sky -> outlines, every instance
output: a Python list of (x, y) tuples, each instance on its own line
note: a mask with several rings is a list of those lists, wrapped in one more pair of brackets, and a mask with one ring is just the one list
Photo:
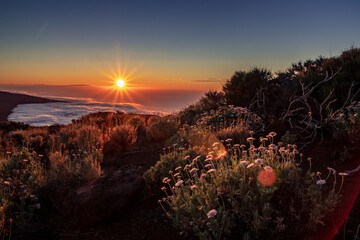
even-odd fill
[(167, 89), (193, 91), (197, 92), (221, 88), (221, 84), (237, 70), (246, 70), (256, 66), (268, 68), (274, 72), (284, 70), (294, 62), (320, 56), (335, 56), (352, 46), (360, 47), (360, 0), (341, 0), (293, 1), (289, 0), (217, 1), (208, 0), (156, 1), (75, 0), (67, 1), (48, 0), (44, 1), (2, 0), (0, 4), (0, 84), (9, 84), (27, 86), (35, 84), (56, 85), (85, 85), (103, 87), (113, 86), (115, 80), (122, 77), (133, 89)]

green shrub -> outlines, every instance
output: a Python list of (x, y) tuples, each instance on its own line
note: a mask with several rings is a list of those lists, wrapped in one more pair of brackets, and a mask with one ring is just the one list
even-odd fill
[(0, 237), (4, 237), (11, 234), (11, 228), (18, 226), (28, 221), (32, 218), (34, 211), (37, 211), (41, 206), (38, 197), (35, 195), (37, 191), (44, 183), (44, 170), (40, 162), (40, 157), (35, 152), (31, 152), (26, 148), (24, 147), (20, 150), (12, 153), (8, 153), (0, 159)]
[[(229, 238), (252, 239), (288, 239), (289, 234), (296, 232), (301, 239), (310, 231), (315, 229), (317, 225), (322, 223), (323, 217), (333, 209), (339, 197), (334, 184), (330, 192), (326, 192), (323, 184), (329, 181), (309, 171), (305, 172), (299, 167), (298, 160), (299, 156), (295, 146), (284, 147), (273, 144), (273, 136), (272, 132), (267, 139), (263, 138), (260, 147), (255, 148), (253, 144), (254, 138), (247, 138), (250, 144), (249, 148), (236, 144), (224, 155), (218, 156), (217, 151), (218, 142), (207, 157), (191, 159), (180, 161), (177, 154), (167, 155), (169, 157), (176, 157), (171, 164), (177, 163), (170, 172), (170, 176), (166, 174), (172, 165), (158, 164), (156, 170), (158, 174), (157, 179), (162, 175), (165, 186), (162, 188), (168, 197), (158, 200), (176, 227), (183, 231), (197, 235), (201, 239), (220, 239)], [(329, 170), (329, 176), (331, 172), (336, 177), (335, 172)], [(167, 158), (167, 163), (172, 161)]]
[(146, 182), (149, 184), (157, 183), (157, 184), (161, 183), (163, 177), (167, 175), (171, 169), (172, 171), (176, 166), (183, 165), (188, 162), (191, 157), (192, 160), (195, 156), (199, 155), (193, 150), (187, 150), (183, 149), (178, 151), (173, 151), (169, 153), (160, 156), (160, 160), (153, 166), (148, 170), (145, 172), (143, 176)]

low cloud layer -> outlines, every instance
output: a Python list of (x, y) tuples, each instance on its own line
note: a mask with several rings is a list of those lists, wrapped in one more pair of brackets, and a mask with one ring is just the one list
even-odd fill
[(21, 104), (13, 109), (13, 113), (8, 116), (9, 121), (23, 122), (32, 126), (47, 126), (55, 124), (69, 124), (73, 119), (77, 119), (87, 114), (95, 112), (104, 111), (123, 111), (129, 113), (149, 113), (149, 112), (141, 110), (133, 106), (125, 104), (116, 104), (98, 103), (83, 101), (70, 101), (66, 102), (49, 103), (35, 104)]

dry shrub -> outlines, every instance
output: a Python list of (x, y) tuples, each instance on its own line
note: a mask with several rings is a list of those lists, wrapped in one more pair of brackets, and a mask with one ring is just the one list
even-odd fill
[(160, 118), (160, 119), (152, 123), (151, 124), (149, 128), (149, 134), (151, 138), (158, 142), (163, 142), (169, 138), (176, 134), (177, 130), (175, 124), (168, 119), (164, 118)]
[(55, 151), (57, 152), (50, 153), (49, 157), (50, 167), (48, 171), (48, 182), (61, 181), (70, 181), (74, 180), (78, 181), (82, 184), (86, 184), (97, 177), (101, 175), (101, 170), (100, 163), (103, 157), (101, 152), (98, 150), (91, 153), (84, 152), (74, 155), (65, 154), (61, 152)]
[(11, 132), (10, 132), (8, 136), (9, 137), (9, 141), (11, 141), (18, 145), (22, 145), (26, 138), (27, 132), (26, 130), (16, 130)]
[(130, 148), (137, 140), (137, 135), (136, 128), (133, 126), (125, 124), (114, 128), (113, 127), (112, 132), (110, 135), (109, 140), (106, 141), (104, 145), (103, 151), (105, 155), (113, 153), (117, 153), (125, 151), (130, 149)]
[(85, 150), (89, 151), (95, 147), (101, 147), (103, 141), (101, 135), (102, 137), (102, 134), (100, 130), (95, 126), (89, 125), (74, 125), (67, 131), (66, 132), (68, 137), (66, 142), (70, 149), (78, 149)]
[(232, 143), (236, 143), (241, 144), (246, 143), (246, 138), (250, 136), (249, 131), (249, 129), (241, 122), (240, 124), (232, 127), (228, 127), (220, 130), (220, 131), (217, 132), (217, 138), (224, 141), (229, 138), (232, 139)]

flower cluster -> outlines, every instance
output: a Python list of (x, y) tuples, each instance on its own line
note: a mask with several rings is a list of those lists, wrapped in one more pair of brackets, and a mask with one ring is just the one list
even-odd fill
[[(240, 235), (260, 238), (268, 234), (275, 238), (283, 235), (287, 231), (305, 231), (299, 227), (301, 221), (309, 221), (307, 227), (311, 228), (321, 221), (325, 214), (333, 208), (336, 203), (338, 194), (333, 192), (324, 195), (325, 189), (319, 184), (326, 184), (325, 179), (316, 179), (309, 171), (304, 173), (299, 167), (302, 156), (297, 149), (296, 145), (290, 145), (285, 146), (281, 143), (274, 144), (276, 133), (272, 132), (264, 138), (260, 138), (260, 146), (254, 147), (255, 138), (251, 136), (247, 139), (250, 146), (235, 144), (225, 152), (219, 152), (221, 142), (214, 142), (212, 150), (205, 156), (183, 156), (183, 161), (175, 161), (183, 165), (176, 166), (163, 179), (164, 185), (162, 189), (166, 196), (159, 201), (164, 210), (173, 221), (175, 225), (183, 231), (194, 231), (201, 239), (221, 239), (226, 237), (236, 230)], [(283, 200), (277, 196), (285, 190), (289, 201), (299, 201), (303, 203), (298, 206), (292, 205), (288, 208), (283, 206)], [(301, 213), (307, 213), (310, 218), (301, 219), (297, 217)], [(271, 226), (277, 226), (273, 231), (269, 230)], [(280, 221), (279, 219), (290, 219), (286, 222)], [(226, 143), (230, 143), (233, 139), (227, 139)], [(299, 193), (296, 189), (302, 189)], [(319, 212), (319, 204), (322, 205)], [(303, 206), (309, 206), (306, 210)]]

